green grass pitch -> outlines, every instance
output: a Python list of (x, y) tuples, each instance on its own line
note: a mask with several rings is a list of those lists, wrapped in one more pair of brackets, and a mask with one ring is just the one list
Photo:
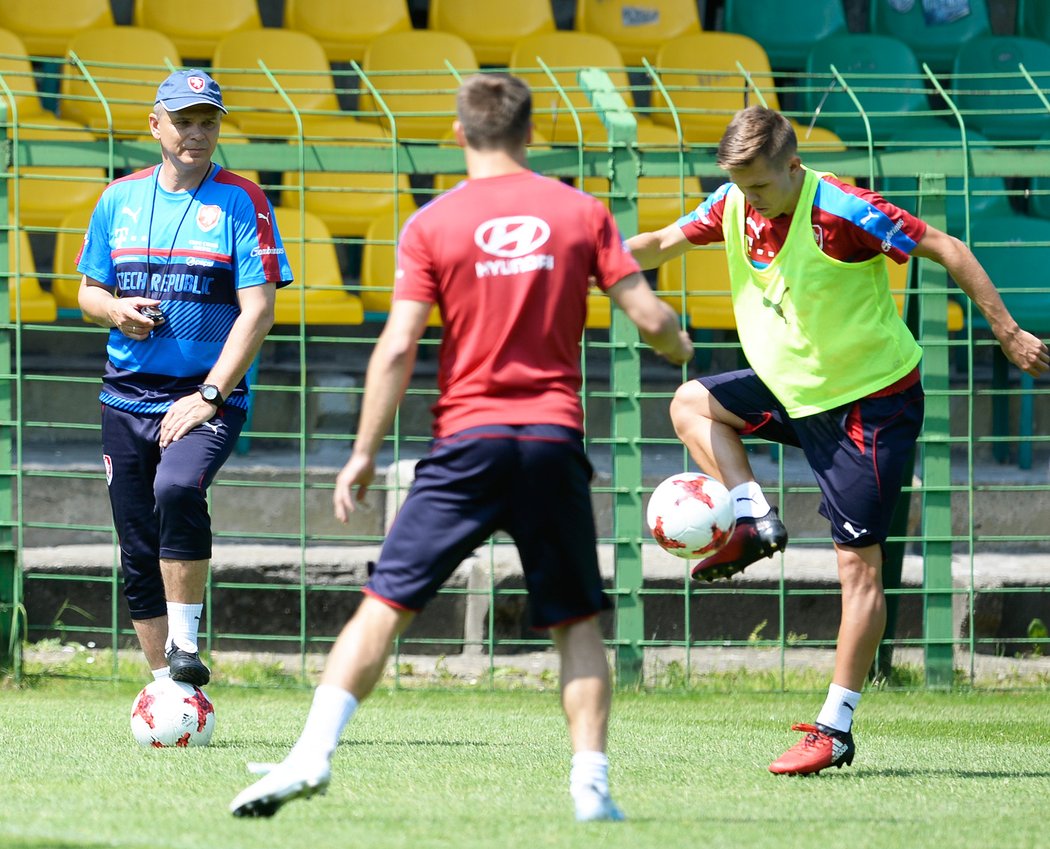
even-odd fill
[(239, 849), (319, 847), (577, 847), (596, 842), (606, 849), (687, 846), (791, 849), (827, 845), (861, 847), (1026, 847), (1046, 844), (1045, 800), (1050, 794), (1050, 694), (1043, 692), (981, 693), (869, 692), (858, 710), (855, 766), (803, 779), (769, 775), (766, 764), (800, 736), (788, 730), (792, 722), (813, 720), (821, 694), (703, 693), (617, 694), (610, 745), (612, 787), (630, 820), (622, 824), (576, 824), (567, 791), (568, 739), (554, 691), (382, 690), (365, 703), (342, 738), (328, 795), (290, 805), (271, 820), (237, 820), (226, 812), (229, 799), (250, 782), (245, 761), (280, 759), (298, 734), (311, 697), (306, 690), (209, 687), (218, 715), (212, 746), (193, 750), (145, 750), (132, 741), (127, 720), (137, 685), (46, 679), (26, 688), (0, 691), (0, 847)]

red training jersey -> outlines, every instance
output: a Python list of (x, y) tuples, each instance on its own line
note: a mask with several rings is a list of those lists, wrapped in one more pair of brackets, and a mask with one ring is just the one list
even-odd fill
[(583, 430), (583, 413), (578, 394), (582, 383), (580, 342), (586, 318), (589, 275), (603, 291), (639, 269), (606, 207), (594, 197), (528, 170), (507, 175), (466, 181), (422, 207), (404, 224), (399, 243), (394, 298), (438, 304), (444, 330), (439, 355), (439, 401), (432, 407), (434, 436), (443, 437), (471, 427), (496, 424), (557, 424)]
[[(877, 193), (848, 184), (831, 175), (822, 178), (814, 200), (811, 217), (814, 238), (825, 254), (844, 262), (861, 262), (883, 253), (898, 263), (904, 263), (926, 231), (926, 223), (891, 203)], [(746, 204), (745, 210), (748, 246), (752, 262), (759, 267), (768, 265), (782, 246), (793, 218), (789, 213), (769, 220)], [(726, 194), (731, 184), (725, 183), (692, 212), (677, 221), (690, 243), (700, 245), (723, 241), (722, 221)]]

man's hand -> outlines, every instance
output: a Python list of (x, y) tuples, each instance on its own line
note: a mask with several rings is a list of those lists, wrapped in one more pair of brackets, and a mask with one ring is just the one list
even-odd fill
[(1050, 370), (1050, 353), (1046, 344), (1036, 336), (1018, 327), (1013, 333), (999, 340), (1004, 353), (1011, 362), (1023, 371), (1034, 377), (1038, 376)]
[(165, 415), (161, 422), (159, 444), (162, 449), (179, 439), (197, 426), (214, 418), (217, 412), (216, 406), (205, 400), (197, 391), (175, 401)]
[(140, 311), (144, 307), (158, 307), (160, 302), (154, 299), (138, 297), (125, 297), (123, 298), (114, 298), (109, 313), (109, 318), (113, 326), (127, 337), (137, 341), (142, 341), (148, 338), (153, 329), (163, 322), (163, 317), (155, 321)]
[[(363, 503), (369, 487), (375, 476), (374, 457), (354, 453), (337, 476), (333, 495), (334, 515), (343, 524), (348, 523), (349, 515), (355, 511), (358, 502)], [(354, 486), (357, 490), (355, 499)]]
[(677, 341), (677, 345), (674, 349), (667, 351), (658, 351), (659, 355), (674, 365), (683, 365), (689, 363), (693, 359), (694, 353), (694, 349), (692, 340), (688, 332), (680, 329)]

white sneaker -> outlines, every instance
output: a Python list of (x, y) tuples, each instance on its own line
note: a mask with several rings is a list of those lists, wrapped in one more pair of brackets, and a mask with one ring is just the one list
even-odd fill
[(615, 804), (607, 792), (603, 793), (594, 788), (592, 791), (575, 796), (575, 814), (577, 822), (611, 821), (615, 822), (624, 821), (626, 817), (622, 810)]
[(303, 759), (293, 759), (274, 764), (248, 763), (248, 770), (254, 774), (261, 774), (265, 776), (243, 791), (231, 802), (229, 809), (235, 817), (271, 817), (286, 803), (298, 798), (308, 798), (319, 793), (324, 794), (330, 781), (330, 766), (326, 759), (311, 760)]

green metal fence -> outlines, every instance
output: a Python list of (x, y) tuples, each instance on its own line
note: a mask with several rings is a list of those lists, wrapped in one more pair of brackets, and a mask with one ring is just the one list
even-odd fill
[[(279, 294), (279, 321), (259, 357), (250, 427), (210, 495), (217, 540), (203, 636), (221, 671), (223, 652), (243, 651), (295, 657), (305, 677), (310, 657), (324, 651), (355, 604), (368, 567), (428, 438), (439, 327), (427, 332), (416, 373), (383, 454), (391, 470), (371, 509), (341, 527), (330, 516), (331, 483), (353, 436), (364, 368), (389, 300), (395, 235), (406, 214), (464, 172), (463, 157), (445, 132), (426, 135), (412, 119), (452, 119), (451, 98), (460, 75), (451, 65), (427, 73), (351, 68), (331, 74), (339, 108), (300, 106), (317, 84), (303, 71), (270, 68), (217, 70), (235, 126), (263, 116), (287, 128), (224, 133), (217, 161), (258, 178), (274, 199), (298, 285)], [(22, 641), (93, 645), (115, 676), (120, 656), (138, 656), (124, 607), (98, 444), (97, 384), (104, 358), (104, 334), (78, 319), (72, 258), (91, 207), (72, 202), (78, 190), (157, 161), (156, 142), (143, 136), (155, 84), (174, 63), (139, 68), (140, 94), (106, 95), (125, 66), (72, 56), (65, 67), (0, 78), (8, 108), (0, 195), (1, 343), (12, 367), (0, 382), (0, 437), (6, 462), (0, 480), (0, 657), (19, 672)], [(806, 164), (873, 186), (984, 253), (1007, 260), (993, 278), (1024, 306), (1017, 319), (1040, 334), (1050, 335), (1045, 281), (1020, 271), (1032, 256), (1045, 267), (1050, 241), (1037, 226), (1015, 244), (1010, 236), (978, 241), (981, 224), (1039, 212), (1050, 176), (1047, 142), (1034, 136), (985, 141), (961, 130), (984, 106), (958, 107), (959, 91), (985, 91), (989, 103), (1022, 80), (1035, 103), (1018, 108), (1023, 115), (1050, 117), (1044, 77), (1022, 68), (1001, 79), (845, 74), (836, 67), (790, 79), (759, 69), (552, 68), (539, 58), (526, 72), (534, 89), (539, 133), (529, 163), (542, 173), (570, 180), (607, 199), (625, 235), (674, 220), (721, 181), (712, 140), (695, 127), (722, 122), (747, 101), (777, 105), (797, 123)], [(679, 382), (704, 370), (735, 366), (740, 353), (734, 332), (709, 319), (721, 291), (678, 262), (653, 281), (697, 338), (697, 364), (687, 371), (664, 365), (643, 348), (627, 318), (595, 299), (584, 341), (584, 393), (603, 563), (617, 607), (604, 624), (620, 685), (686, 681), (727, 664), (774, 670), (770, 686), (790, 686), (786, 670), (799, 658), (820, 665), (834, 646), (839, 603), (828, 529), (816, 513), (817, 487), (795, 451), (751, 445), (758, 478), (779, 505), (793, 536), (787, 553), (715, 586), (691, 584), (686, 564), (659, 551), (644, 530), (643, 506), (653, 485), (689, 463), (669, 424), (666, 407)], [(963, 679), (983, 687), (982, 661), (999, 657), (998, 681), (1017, 678), (1010, 661), (1042, 655), (1047, 642), (1050, 535), (1041, 519), (1047, 509), (1045, 389), (1020, 381), (998, 362), (993, 341), (938, 266), (914, 260), (899, 286), (906, 317), (925, 348), (926, 427), (885, 567), (891, 619), (877, 669), (883, 676), (905, 663), (930, 687)], [(496, 537), (466, 563), (398, 645), (400, 654), (472, 658), (481, 678), (495, 685), (502, 670), (548, 648), (547, 640), (524, 627), (524, 594), (512, 546)], [(867, 96), (919, 89), (940, 135), (911, 138), (876, 133), (899, 114), (865, 108)], [(18, 114), (39, 86), (98, 114), (91, 131), (57, 125), (49, 113)], [(859, 121), (864, 132), (843, 140), (821, 126), (845, 115)], [(127, 105), (141, 105), (141, 126), (119, 126), (116, 117)], [(825, 109), (828, 90), (847, 96)]]

